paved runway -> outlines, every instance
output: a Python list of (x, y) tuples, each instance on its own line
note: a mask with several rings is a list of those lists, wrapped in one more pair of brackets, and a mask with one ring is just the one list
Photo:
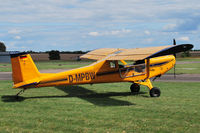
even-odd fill
[[(173, 74), (164, 74), (166, 75), (162, 75), (161, 77), (156, 79), (156, 81), (161, 81), (168, 82), (166, 81), (173, 82), (200, 82), (200, 74), (177, 74), (175, 79)], [(0, 80), (12, 80), (12, 72), (0, 72)], [(39, 72), (46, 73), (53, 73), (65, 71), (66, 70), (61, 69), (53, 70), (55, 69), (52, 69), (48, 70), (42, 70)]]
[(12, 80), (12, 73), (10, 72), (0, 72), (0, 80)]
[(159, 78), (155, 80), (159, 81), (163, 81), (168, 82), (166, 81), (173, 82), (200, 82), (200, 74), (177, 74), (175, 78), (174, 79), (174, 75), (172, 74), (167, 74), (163, 75)]

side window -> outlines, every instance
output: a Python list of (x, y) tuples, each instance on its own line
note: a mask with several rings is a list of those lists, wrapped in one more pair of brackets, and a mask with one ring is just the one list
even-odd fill
[(116, 68), (117, 67), (116, 62), (117, 61), (110, 61), (110, 68)]

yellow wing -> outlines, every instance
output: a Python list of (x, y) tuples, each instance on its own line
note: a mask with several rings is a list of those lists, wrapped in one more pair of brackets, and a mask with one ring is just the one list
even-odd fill
[(80, 57), (82, 58), (86, 58), (90, 59), (99, 60), (105, 58), (105, 60), (141, 60), (155, 53), (167, 48), (171, 47), (173, 46), (170, 45), (166, 46), (152, 47), (140, 48), (124, 49), (110, 48), (106, 48), (98, 49), (90, 52)]
[(85, 58), (89, 59), (98, 60), (105, 58), (105, 57), (114, 53), (121, 50), (125, 50), (126, 49), (111, 48), (100, 48), (102, 49), (97, 49), (87, 53), (87, 54), (82, 55), (81, 58)]

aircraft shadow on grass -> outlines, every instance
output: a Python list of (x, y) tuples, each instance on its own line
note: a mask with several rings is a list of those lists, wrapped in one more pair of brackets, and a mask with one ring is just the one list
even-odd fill
[(130, 92), (114, 92), (100, 93), (96, 93), (96, 92), (85, 88), (80, 86), (57, 86), (56, 88), (66, 93), (67, 93), (67, 95), (57, 96), (40, 96), (28, 97), (8, 95), (2, 96), (1, 98), (3, 102), (21, 102), (27, 99), (32, 99), (49, 98), (69, 98), (76, 97), (82, 99), (91, 103), (95, 105), (102, 106), (126, 106), (135, 105), (135, 104), (130, 102), (117, 99), (112, 98), (115, 96), (124, 96), (139, 95), (144, 96), (143, 94), (147, 93), (145, 92), (141, 92), (134, 94)]

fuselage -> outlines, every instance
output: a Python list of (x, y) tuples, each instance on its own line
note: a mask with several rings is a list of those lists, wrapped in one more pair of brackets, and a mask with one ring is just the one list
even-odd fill
[(62, 72), (53, 74), (51, 73), (45, 73), (40, 75), (40, 81), (35, 87), (56, 86), (61, 85), (65, 85), (86, 84), (102, 83), (119, 82), (136, 82), (136, 81), (148, 79), (165, 73), (174, 67), (176, 60), (175, 62), (175, 57), (172, 55), (168, 55), (166, 56), (162, 56), (144, 60), (144, 63), (133, 65), (121, 65), (120, 66), (119, 61), (101, 60), (100, 60), (88, 66), (83, 67)]
[[(102, 83), (125, 82), (129, 82), (133, 83), (130, 87), (131, 93), (138, 93), (140, 89), (140, 85), (143, 85), (149, 88), (149, 92), (151, 97), (160, 97), (160, 92), (159, 88), (153, 86), (151, 82), (150, 78), (154, 77), (158, 77), (162, 75), (174, 67), (176, 61), (173, 55), (179, 52), (183, 52), (191, 49), (194, 46), (190, 44), (182, 44), (178, 45), (144, 48), (126, 49), (110, 48), (98, 49), (90, 52), (80, 57), (82, 58), (93, 59), (98, 61), (90, 65), (83, 67), (62, 72), (58, 73), (40, 73), (37, 68), (31, 57), (31, 55), (25, 52), (14, 52), (10, 54), (11, 58), (12, 70), (13, 88), (23, 88), (17, 95), (29, 88), (44, 87), (53, 86), (68, 85), (89, 84)], [(128, 59), (128, 62), (124, 61)]]

